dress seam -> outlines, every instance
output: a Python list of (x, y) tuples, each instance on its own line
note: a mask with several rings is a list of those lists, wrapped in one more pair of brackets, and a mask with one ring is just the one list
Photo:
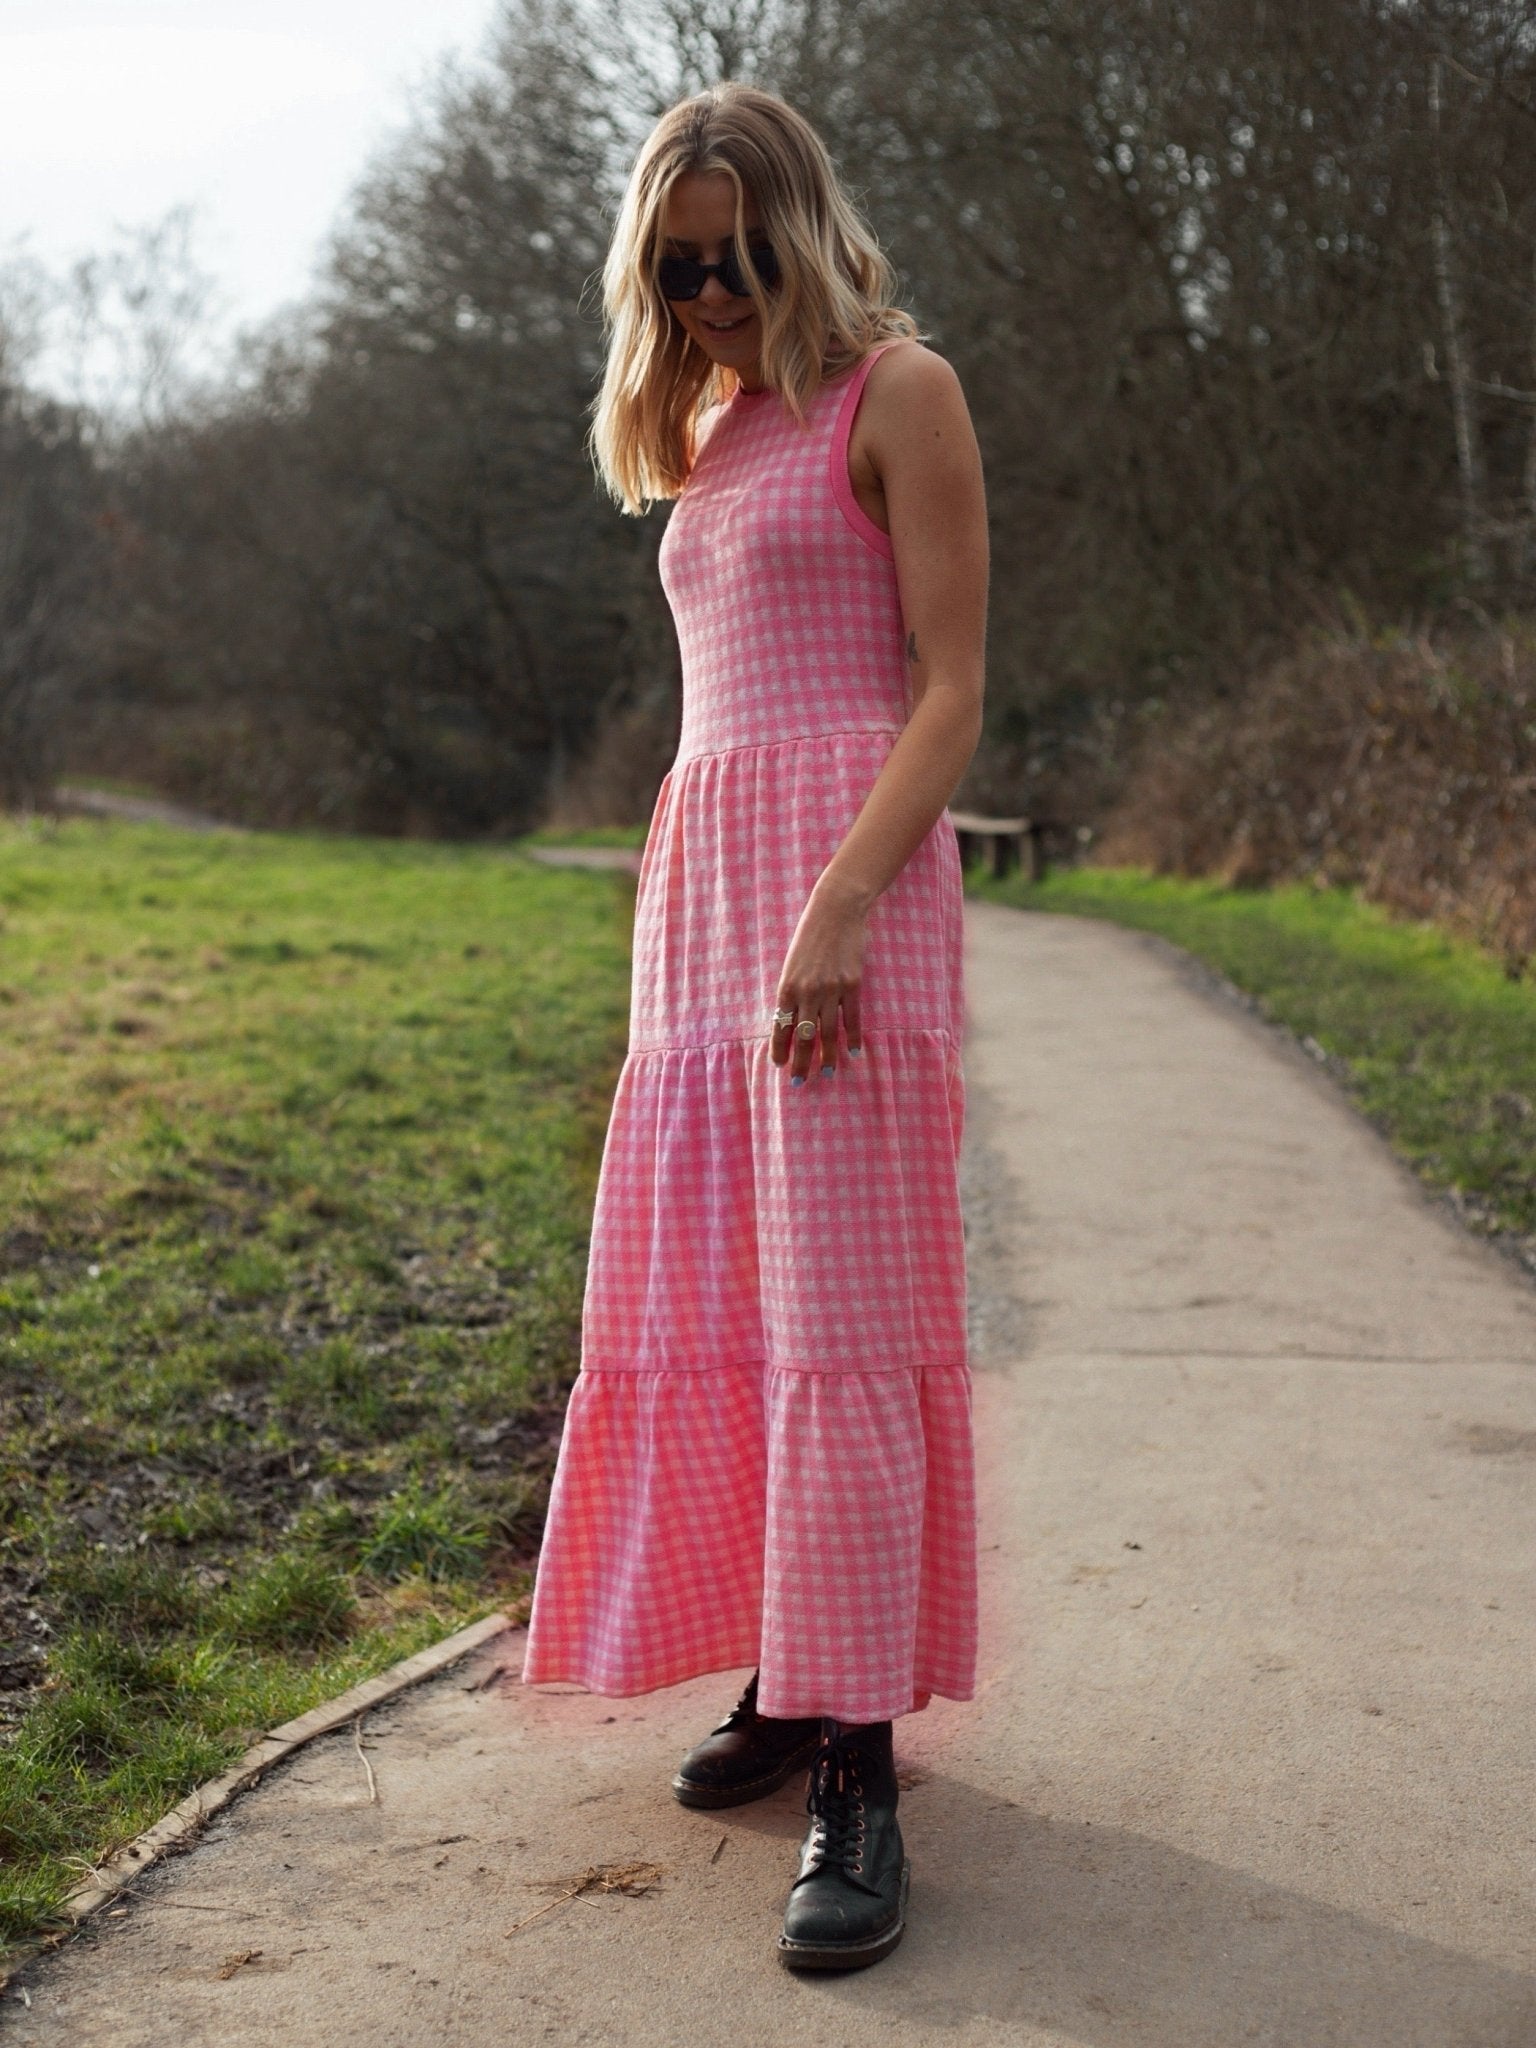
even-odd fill
[(606, 1375), (668, 1379), (708, 1377), (720, 1373), (745, 1370), (793, 1373), (806, 1378), (839, 1379), (895, 1376), (930, 1371), (971, 1371), (970, 1359), (941, 1358), (921, 1359), (904, 1364), (869, 1366), (809, 1366), (757, 1357), (687, 1366), (672, 1365), (594, 1364), (582, 1360), (578, 1375)]
[[(718, 1048), (766, 1043), (772, 1038), (770, 1030), (756, 1033), (683, 1042), (661, 1041), (631, 1044), (627, 1048), (627, 1057), (712, 1050)], [(938, 1038), (959, 1050), (962, 1044), (960, 1035), (945, 1027), (887, 1026), (875, 1027), (865, 1026), (862, 1036), (865, 1043), (871, 1039)]]
[(722, 748), (694, 749), (676, 756), (668, 772), (691, 761), (717, 758), (732, 753), (746, 751), (761, 751), (821, 739), (849, 736), (876, 735), (899, 737), (905, 727), (899, 726), (840, 728), (780, 736), (772, 740), (760, 742), (745, 742)]

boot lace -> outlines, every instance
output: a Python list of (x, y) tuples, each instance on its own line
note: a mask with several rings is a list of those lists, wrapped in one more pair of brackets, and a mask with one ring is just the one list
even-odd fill
[(714, 1732), (720, 1733), (747, 1725), (758, 1718), (756, 1706), (759, 1673), (754, 1671), (735, 1706)]
[(866, 1833), (865, 1801), (858, 1749), (839, 1735), (824, 1740), (811, 1766), (806, 1810), (812, 1819), (811, 1859), (816, 1867), (836, 1866), (852, 1878), (862, 1876)]

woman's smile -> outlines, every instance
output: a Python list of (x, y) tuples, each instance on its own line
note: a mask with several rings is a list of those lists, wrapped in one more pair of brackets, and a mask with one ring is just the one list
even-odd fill
[(733, 371), (747, 388), (756, 388), (760, 382), (759, 357), (761, 342), (761, 322), (753, 302), (724, 294), (717, 281), (713, 279), (697, 300), (677, 304), (674, 309), (682, 324), (707, 356)]

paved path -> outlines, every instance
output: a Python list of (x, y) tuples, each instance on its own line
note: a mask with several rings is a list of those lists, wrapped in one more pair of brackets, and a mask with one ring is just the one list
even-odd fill
[[(793, 1794), (713, 1818), (678, 1809), (664, 1789), (676, 1756), (735, 1696), (734, 1674), (627, 1703), (526, 1692), (512, 1681), (520, 1637), (375, 1715), (367, 1734), (377, 1805), (349, 1736), (328, 1737), (231, 1810), (196, 1851), (151, 1875), (128, 1910), (26, 1976), (31, 2012), (8, 2007), (16, 2040), (59, 2048), (285, 2043), (374, 2048), (589, 2043), (634, 2048), (850, 2048), (1008, 2043), (1011, 2048), (1527, 2048), (1536, 2038), (1531, 1900), (1536, 1291), (1432, 1207), (1316, 1069), (1157, 942), (1095, 924), (970, 906), (967, 1179), (984, 1479), (987, 1648), (983, 1696), (899, 1724), (914, 1879), (910, 1936), (883, 1966), (841, 1979), (792, 1978), (770, 1951), (803, 1820)], [(660, 1864), (654, 1892), (578, 1897), (507, 1933), (590, 1865)]]
[(519, 850), (538, 862), (553, 866), (595, 868), (619, 868), (638, 874), (641, 865), (642, 849), (608, 846), (555, 846), (532, 844), (520, 846)]
[(242, 833), (246, 829), (177, 802), (156, 797), (138, 797), (117, 792), (70, 786), (55, 791), (54, 804), (62, 811), (109, 820), (163, 825), (197, 833), (220, 832)]

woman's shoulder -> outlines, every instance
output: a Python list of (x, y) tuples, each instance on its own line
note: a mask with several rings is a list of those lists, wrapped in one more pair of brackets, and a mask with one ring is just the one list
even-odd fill
[(916, 339), (902, 338), (882, 346), (867, 374), (855, 432), (860, 446), (879, 469), (882, 451), (911, 441), (915, 427), (958, 428), (969, 422), (969, 411), (957, 373), (946, 358)]
[(917, 338), (902, 337), (876, 346), (874, 362), (867, 375), (866, 392), (872, 396), (876, 389), (903, 398), (918, 400), (959, 390), (959, 379), (948, 359)]

